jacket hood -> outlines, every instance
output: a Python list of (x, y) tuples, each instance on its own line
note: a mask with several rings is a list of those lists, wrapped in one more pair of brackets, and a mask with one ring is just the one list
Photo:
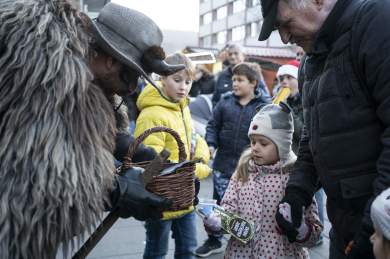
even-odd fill
[[(188, 98), (184, 98), (179, 102), (174, 102), (170, 101), (165, 97), (162, 96), (157, 89), (150, 84), (148, 84), (141, 93), (137, 101), (137, 107), (140, 111), (148, 107), (155, 106), (161, 106), (172, 110), (179, 111), (183, 108), (187, 106), (188, 106), (189, 100)], [(161, 82), (156, 82), (157, 86), (161, 88)]]

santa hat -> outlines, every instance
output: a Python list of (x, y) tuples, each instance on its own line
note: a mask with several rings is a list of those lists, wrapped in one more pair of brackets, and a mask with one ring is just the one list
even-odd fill
[(371, 206), (371, 218), (373, 222), (376, 229), (388, 240), (390, 240), (390, 188), (389, 188), (385, 190), (379, 195), (378, 195), (374, 201)]
[(248, 132), (248, 136), (255, 134), (264, 136), (271, 140), (276, 146), (278, 150), (279, 157), (282, 162), (282, 165), (285, 166), (295, 162), (296, 156), (292, 150), (292, 138), (294, 129), (293, 118), (290, 107), (284, 103), (278, 104), (270, 104), (263, 106), (259, 112), (253, 118)]
[(296, 80), (298, 77), (298, 67), (294, 65), (287, 64), (285, 65), (280, 66), (277, 73), (277, 77), (285, 75), (289, 75), (295, 78)]
[(299, 68), (300, 62), (297, 60), (292, 60), (286, 63), (289, 65), (292, 65), (297, 67), (298, 68)]

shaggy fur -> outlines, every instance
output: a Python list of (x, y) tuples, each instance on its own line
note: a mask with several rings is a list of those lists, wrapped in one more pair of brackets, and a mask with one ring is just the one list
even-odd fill
[(5, 259), (36, 258), (54, 258), (58, 248), (62, 242), (65, 251), (73, 244), (72, 237), (91, 229), (101, 216), (103, 209), (103, 199), (111, 185), (114, 168), (112, 153), (114, 147), (115, 121), (112, 107), (100, 89), (90, 83), (92, 76), (88, 69), (86, 60), (88, 44), (81, 17), (63, 0), (0, 0), (0, 258)]

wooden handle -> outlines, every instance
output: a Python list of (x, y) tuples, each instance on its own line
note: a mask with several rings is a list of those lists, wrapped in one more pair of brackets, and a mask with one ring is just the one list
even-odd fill
[(110, 212), (109, 214), (97, 228), (79, 250), (73, 255), (72, 259), (83, 259), (87, 257), (88, 255), (97, 244), (118, 219), (119, 217), (118, 212), (114, 211), (115, 212)]
[(187, 156), (184, 144), (180, 137), (178, 133), (172, 129), (166, 127), (160, 126), (156, 127), (154, 127), (149, 129), (145, 131), (139, 136), (135, 139), (134, 145), (130, 146), (129, 149), (127, 156), (125, 156), (124, 161), (131, 163), (131, 159), (139, 145), (150, 135), (154, 133), (161, 132), (165, 132), (170, 134), (176, 141), (178, 146), (179, 152), (179, 162), (182, 162), (186, 160)]

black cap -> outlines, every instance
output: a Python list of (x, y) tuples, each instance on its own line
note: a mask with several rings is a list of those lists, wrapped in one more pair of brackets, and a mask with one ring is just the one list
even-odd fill
[(261, 41), (268, 39), (272, 31), (274, 30), (275, 26), (275, 22), (277, 14), (278, 4), (279, 0), (262, 0), (261, 2), (263, 18), (263, 22), (260, 34), (258, 40)]

